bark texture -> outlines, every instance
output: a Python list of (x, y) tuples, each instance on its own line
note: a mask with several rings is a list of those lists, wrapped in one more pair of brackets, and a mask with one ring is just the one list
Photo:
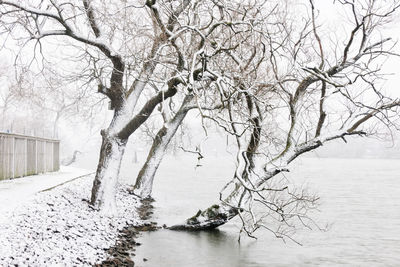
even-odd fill
[(91, 199), (91, 204), (97, 208), (103, 213), (111, 215), (116, 213), (116, 199), (115, 201), (116, 192), (115, 192), (120, 169), (121, 162), (127, 141), (127, 139), (122, 140), (112, 136), (110, 136), (104, 131), (102, 131), (103, 138), (98, 166), (95, 179), (93, 183)]
[(165, 123), (163, 127), (159, 130), (154, 140), (146, 160), (137, 177), (133, 192), (134, 194), (144, 198), (150, 197), (152, 190), (154, 178), (158, 168), (167, 149), (170, 142), (187, 114), (189, 110), (187, 106), (193, 98), (193, 95), (187, 95), (184, 100), (180, 108), (173, 118), (169, 122)]

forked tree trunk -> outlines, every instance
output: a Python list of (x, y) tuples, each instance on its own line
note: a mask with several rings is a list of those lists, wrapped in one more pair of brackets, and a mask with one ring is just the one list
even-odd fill
[(159, 92), (147, 101), (137, 114), (133, 116), (133, 111), (138, 98), (124, 99), (118, 94), (112, 103), (112, 107), (115, 109), (113, 119), (110, 124), (109, 129), (101, 131), (103, 140), (100, 153), (100, 157), (95, 178), (92, 189), (91, 204), (105, 214), (113, 214), (117, 213), (115, 199), (117, 182), (119, 174), (122, 159), (126, 145), (130, 135), (136, 131), (149, 117), (157, 105), (166, 99), (175, 95), (177, 91), (177, 87), (180, 83), (180, 80), (173, 79), (168, 84), (168, 90)]
[(116, 194), (117, 180), (118, 180), (121, 162), (128, 139), (122, 140), (114, 136), (109, 136), (103, 129), (102, 134), (103, 139), (100, 153), (100, 157), (95, 178), (92, 189), (91, 204), (100, 209), (102, 213), (111, 215), (116, 213), (116, 200), (115, 198)]
[(165, 124), (158, 132), (154, 140), (146, 160), (137, 177), (133, 192), (134, 194), (143, 198), (151, 197), (152, 190), (154, 178), (158, 168), (165, 154), (169, 144), (188, 112), (189, 110), (188, 105), (193, 98), (193, 95), (187, 95), (184, 100), (180, 108), (173, 118)]

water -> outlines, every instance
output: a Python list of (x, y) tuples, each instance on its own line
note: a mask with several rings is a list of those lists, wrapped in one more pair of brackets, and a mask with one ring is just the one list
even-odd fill
[[(258, 232), (259, 239), (255, 241), (245, 237), (238, 243), (238, 226), (236, 222), (229, 223), (218, 230), (210, 232), (179, 232), (166, 230), (144, 233), (138, 240), (142, 245), (137, 248), (135, 260), (137, 266), (252, 266), (388, 266), (400, 266), (400, 160), (356, 159), (317, 159), (306, 158), (296, 163), (296, 167), (290, 174), (289, 179), (305, 184), (318, 193), (322, 200), (321, 211), (313, 217), (320, 222), (330, 223), (329, 231), (300, 231), (295, 238), (304, 245), (302, 247), (288, 240), (286, 244), (266, 232)], [(190, 216), (194, 215), (197, 210), (217, 202), (217, 194), (227, 178), (231, 176), (232, 164), (215, 158), (202, 162), (203, 166), (194, 170), (195, 161), (169, 159), (161, 166), (154, 189), (154, 196), (157, 201), (154, 218), (158, 223), (170, 225), (181, 222)]]

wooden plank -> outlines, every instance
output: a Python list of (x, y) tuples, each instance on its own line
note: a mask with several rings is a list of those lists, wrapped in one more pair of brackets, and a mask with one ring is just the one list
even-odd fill
[(45, 170), (44, 153), (44, 141), (42, 141), (38, 140), (37, 143), (38, 147), (37, 148), (38, 153), (37, 154), (37, 173), (43, 173)]
[(12, 144), (11, 145), (12, 150), (11, 154), (12, 162), (11, 168), (12, 174), (12, 178), (15, 178), (15, 136), (12, 136), (11, 139)]
[(13, 141), (15, 139), (11, 136), (6, 138), (6, 158), (7, 162), (6, 175), (7, 178), (13, 178), (13, 173), (14, 175), (13, 168)]
[(5, 161), (4, 144), (4, 137), (0, 135), (0, 180), (6, 179), (5, 172)]
[(28, 139), (27, 142), (27, 175), (32, 175), (36, 173), (36, 142), (37, 141)]
[(25, 139), (15, 137), (14, 140), (14, 162), (15, 160), (14, 167), (14, 178), (21, 177), (25, 176), (25, 161), (26, 157), (25, 150)]
[(53, 156), (52, 158), (53, 150), (53, 146), (52, 142), (50, 142), (46, 141), (45, 143), (46, 147), (45, 151), (46, 151), (45, 155), (46, 165), (46, 172), (50, 172), (53, 171)]
[(53, 171), (58, 171), (60, 168), (59, 151), (59, 142), (54, 142), (53, 145)]

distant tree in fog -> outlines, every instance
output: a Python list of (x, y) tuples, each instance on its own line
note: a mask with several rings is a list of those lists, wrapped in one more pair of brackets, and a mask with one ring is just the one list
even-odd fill
[(0, 91), (0, 102), (1, 126), (0, 130), (4, 131), (9, 130), (11, 118), (9, 112), (12, 107), (16, 102), (18, 98), (18, 95), (15, 89), (18, 85), (17, 81), (9, 76), (11, 76), (8, 70), (8, 66), (3, 63), (0, 67), (0, 80), (1, 84)]
[(80, 85), (75, 81), (71, 81), (70, 77), (64, 77), (56, 72), (48, 65), (44, 66), (39, 73), (35, 73), (29, 70), (26, 66), (18, 64), (10, 65), (5, 64), (1, 73), (2, 85), (0, 104), (2, 120), (2, 130), (11, 130), (17, 133), (30, 134), (52, 138), (59, 138), (59, 123), (60, 119), (79, 121), (83, 121), (87, 124), (92, 121), (105, 105), (101, 105), (102, 99), (95, 95), (89, 93), (87, 87)]

